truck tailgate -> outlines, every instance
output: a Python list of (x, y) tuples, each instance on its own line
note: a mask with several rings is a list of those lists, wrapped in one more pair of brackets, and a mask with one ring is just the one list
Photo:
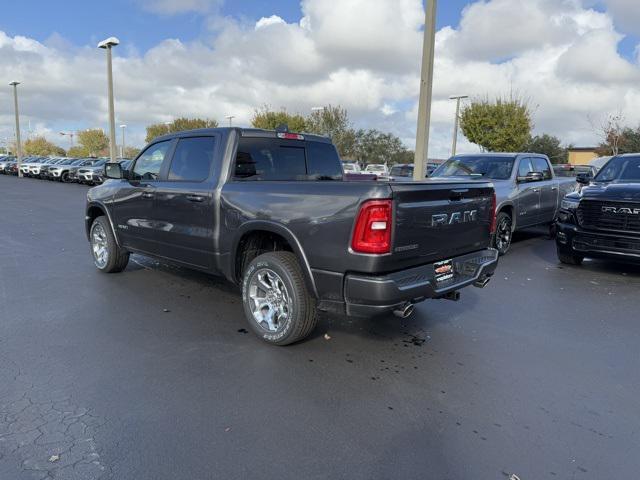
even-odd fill
[(418, 265), (461, 255), (488, 247), (490, 243), (490, 230), (493, 217), (493, 186), (486, 182), (446, 181), (431, 181), (390, 184), (395, 207), (394, 217), (395, 223), (392, 240), (392, 257), (404, 265)]

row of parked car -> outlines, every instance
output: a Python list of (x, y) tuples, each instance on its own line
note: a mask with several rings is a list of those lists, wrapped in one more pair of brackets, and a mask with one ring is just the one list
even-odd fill
[[(58, 181), (65, 183), (75, 182), (90, 185), (101, 184), (104, 180), (104, 167), (108, 159), (104, 158), (79, 158), (57, 157), (44, 157), (32, 156), (23, 158), (20, 167), (23, 176)], [(12, 156), (2, 156), (0, 160), (0, 174), (18, 175), (18, 168), (17, 159)], [(127, 159), (121, 159), (124, 169), (132, 162)]]

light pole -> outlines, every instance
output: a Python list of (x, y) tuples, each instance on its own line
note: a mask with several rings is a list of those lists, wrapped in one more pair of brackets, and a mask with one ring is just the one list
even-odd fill
[(456, 95), (448, 97), (456, 102), (456, 111), (455, 116), (453, 136), (452, 145), (452, 152), (451, 156), (455, 156), (456, 152), (457, 144), (457, 138), (459, 121), (460, 107), (460, 103), (461, 99), (465, 99), (469, 97), (466, 95)]
[(110, 156), (111, 162), (116, 162), (116, 145), (115, 122), (114, 100), (113, 89), (112, 58), (112, 48), (120, 43), (116, 37), (109, 37), (98, 44), (98, 48), (106, 49), (107, 55), (107, 64), (108, 86), (109, 123), (110, 149)]
[(225, 117), (227, 120), (228, 118), (229, 123), (229, 127), (232, 127), (232, 121), (234, 117), (235, 119), (235, 116), (234, 115), (230, 115)]
[(22, 158), (22, 150), (20, 134), (19, 114), (18, 101), (17, 87), (21, 82), (13, 81), (8, 85), (13, 86), (14, 94), (14, 102), (15, 120), (16, 128), (15, 126), (16, 138), (16, 149), (17, 163), (18, 173), (19, 177), (24, 177), (21, 170)]
[(121, 156), (121, 158), (124, 158), (125, 148), (125, 130), (127, 126), (127, 125), (124, 124), (120, 125), (120, 126), (122, 134)]
[(415, 155), (414, 160), (414, 180), (424, 180), (425, 176), (425, 166), (428, 156), (428, 148), (432, 93), (433, 87), (433, 73), (435, 38), (435, 27), (437, 4), (437, 0), (427, 0), (423, 45), (423, 50), (419, 101)]
[(73, 142), (73, 138), (75, 134), (74, 132), (59, 132), (61, 136), (68, 136), (70, 139), (70, 145), (71, 149), (74, 145)]

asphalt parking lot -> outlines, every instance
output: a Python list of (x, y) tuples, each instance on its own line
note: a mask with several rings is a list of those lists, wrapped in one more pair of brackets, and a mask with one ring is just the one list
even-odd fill
[(284, 349), (267, 345), (247, 332), (236, 288), (216, 278), (135, 256), (124, 274), (102, 275), (93, 266), (83, 228), (85, 187), (0, 176), (0, 479), (211, 479), (215, 478), (500, 479), (515, 474), (522, 480), (634, 478), (640, 470), (640, 363), (639, 268), (588, 260), (583, 267), (558, 266), (554, 243), (537, 232), (520, 234), (486, 289), (465, 289), (460, 302), (432, 301), (420, 304), (411, 319), (354, 320), (324, 315), (312, 339)]

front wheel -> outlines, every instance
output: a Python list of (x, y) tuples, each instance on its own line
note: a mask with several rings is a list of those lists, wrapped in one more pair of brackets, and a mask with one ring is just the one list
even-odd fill
[(307, 337), (315, 327), (317, 322), (315, 298), (308, 291), (300, 265), (294, 253), (283, 251), (264, 253), (256, 258), (248, 265), (243, 275), (242, 292), (245, 315), (252, 330), (267, 343), (283, 346), (299, 341)]
[(499, 255), (502, 256), (506, 254), (510, 247), (512, 239), (512, 220), (510, 215), (505, 212), (500, 212), (496, 219), (496, 232), (494, 236), (494, 246), (498, 251)]
[(101, 271), (105, 273), (116, 273), (125, 269), (129, 260), (129, 253), (118, 246), (110, 225), (105, 215), (95, 218), (90, 230), (90, 244), (95, 266)]
[(571, 250), (563, 249), (565, 248), (557, 247), (557, 255), (560, 262), (564, 264), (573, 265), (581, 265), (584, 260), (584, 256), (577, 254)]

